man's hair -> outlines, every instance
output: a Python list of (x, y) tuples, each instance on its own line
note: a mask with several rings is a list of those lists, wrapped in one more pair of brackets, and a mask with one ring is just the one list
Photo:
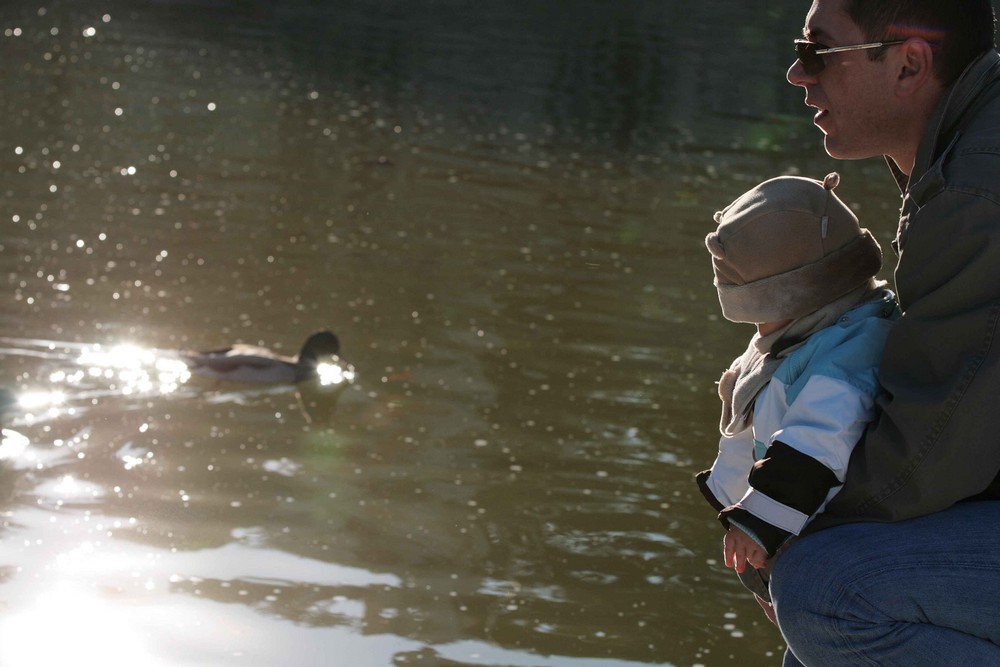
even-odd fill
[[(886, 41), (921, 36), (931, 44), (934, 54), (934, 73), (944, 85), (953, 82), (971, 61), (989, 49), (994, 48), (995, 16), (990, 0), (846, 0), (846, 12), (863, 33), (868, 41)], [(884, 54), (883, 48), (868, 52), (871, 58), (878, 59)]]

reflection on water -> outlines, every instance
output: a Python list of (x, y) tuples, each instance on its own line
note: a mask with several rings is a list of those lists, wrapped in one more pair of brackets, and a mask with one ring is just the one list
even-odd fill
[[(0, 270), (12, 298), (0, 302), (0, 514), (0, 664), (16, 666), (81, 661), (89, 664), (618, 667), (638, 665), (776, 664), (783, 642), (719, 561), (719, 527), (692, 485), (692, 473), (711, 463), (716, 445), (716, 379), (749, 332), (720, 320), (703, 239), (716, 210), (766, 175), (842, 171), (844, 195), (883, 242), (895, 231), (893, 185), (878, 163), (836, 163), (824, 158), (800, 95), (782, 80), (807, 2), (749, 0), (733, 4), (626, 1), (459, 2), (114, 0), (93, 3), (8, 1), (0, 9), (0, 78), (5, 124), (0, 133)], [(334, 326), (355, 368), (340, 364), (296, 385), (250, 386), (193, 378), (177, 351), (236, 341), (293, 353), (306, 333)]]
[[(53, 341), (6, 338), (7, 354), (42, 359), (53, 369), (40, 372), (49, 389), (26, 389), (15, 396), (6, 390), (4, 406), (9, 420), (15, 424), (32, 424), (68, 416), (78, 416), (103, 400), (176, 396), (180, 398), (197, 397), (210, 402), (242, 402), (254, 396), (294, 393), (306, 422), (320, 426), (330, 426), (339, 396), (357, 380), (357, 374), (353, 366), (336, 358), (317, 364), (314, 375), (292, 385), (254, 389), (233, 389), (233, 383), (215, 382), (196, 384), (184, 352), (144, 348), (131, 343), (106, 347), (99, 344), (85, 345)], [(18, 411), (9, 414), (15, 406)]]
[(64, 383), (78, 386), (85, 377), (100, 378), (111, 383), (111, 388), (116, 389), (126, 396), (136, 393), (171, 394), (191, 377), (188, 366), (181, 359), (158, 356), (156, 352), (133, 345), (124, 344), (105, 350), (100, 347), (84, 351), (76, 362), (87, 370), (78, 370), (69, 375), (64, 371), (56, 371), (49, 378), (52, 383)]
[[(9, 617), (0, 631), (0, 639), (3, 643), (0, 653), (4, 664), (26, 665), (31, 664), (77, 664), (89, 661), (99, 664), (121, 665), (128, 664), (161, 665), (172, 664), (152, 654), (135, 622), (133, 612), (128, 606), (116, 604), (103, 600), (84, 587), (62, 585), (39, 593), (36, 600), (28, 608)], [(53, 628), (59, 628), (58, 641), (53, 641)]]
[(345, 384), (349, 384), (354, 382), (356, 378), (356, 373), (353, 368), (345, 368), (345, 365), (330, 363), (319, 363), (316, 368), (318, 384), (322, 387), (328, 387)]

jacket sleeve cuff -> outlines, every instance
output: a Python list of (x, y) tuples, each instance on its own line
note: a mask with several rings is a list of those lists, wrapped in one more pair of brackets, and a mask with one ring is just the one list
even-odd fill
[(699, 489), (706, 500), (717, 512), (723, 511), (725, 507), (716, 497), (709, 487), (707, 482), (711, 474), (711, 470), (705, 470), (696, 474), (695, 479)]
[(767, 552), (768, 557), (773, 557), (780, 545), (792, 534), (770, 524), (740, 507), (733, 507), (722, 510), (719, 517), (726, 527), (731, 523), (745, 532)]

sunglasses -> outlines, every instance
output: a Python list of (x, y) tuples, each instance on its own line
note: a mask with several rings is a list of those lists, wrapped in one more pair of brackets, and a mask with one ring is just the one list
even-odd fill
[(801, 62), (806, 75), (816, 75), (825, 69), (826, 63), (823, 57), (825, 54), (872, 49), (905, 43), (905, 40), (886, 41), (836, 47), (828, 47), (820, 43), (797, 39), (794, 43), (796, 57)]

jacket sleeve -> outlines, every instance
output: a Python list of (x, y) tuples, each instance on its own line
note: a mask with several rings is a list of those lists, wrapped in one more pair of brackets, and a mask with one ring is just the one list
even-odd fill
[(718, 455), (711, 469), (696, 474), (696, 481), (700, 490), (708, 503), (717, 511), (734, 504), (744, 495), (748, 487), (747, 475), (753, 464), (753, 439), (752, 430), (748, 428), (731, 437), (725, 436), (720, 437)]
[(720, 513), (720, 521), (734, 523), (750, 535), (772, 556), (789, 535), (800, 533), (805, 524), (824, 502), (830, 489), (839, 483), (836, 474), (819, 461), (779, 441), (775, 441), (768, 449), (768, 455), (755, 463), (749, 477), (750, 489), (737, 505), (727, 508)]
[(853, 448), (874, 411), (874, 397), (877, 392), (874, 364), (880, 349), (877, 338), (861, 336), (816, 358), (810, 366), (827, 373), (810, 375), (803, 386), (779, 387), (777, 393), (796, 393), (763, 457), (754, 463), (749, 475), (749, 489), (736, 505), (720, 513), (720, 521), (734, 523), (750, 535), (772, 556), (787, 536), (799, 534), (825, 502), (831, 490), (841, 483)]
[[(876, 421), (871, 424), (853, 453), (843, 488), (811, 526), (810, 530), (856, 520), (894, 521), (936, 512), (988, 489), (1000, 469), (996, 398), (1000, 382), (1000, 340), (996, 340), (1000, 311), (1000, 202), (986, 191), (961, 191), (955, 189), (939, 192), (901, 224), (900, 255), (896, 275), (896, 286), (904, 314), (889, 333), (878, 377), (887, 393)], [(980, 165), (996, 172), (997, 157), (992, 155), (993, 165)]]

